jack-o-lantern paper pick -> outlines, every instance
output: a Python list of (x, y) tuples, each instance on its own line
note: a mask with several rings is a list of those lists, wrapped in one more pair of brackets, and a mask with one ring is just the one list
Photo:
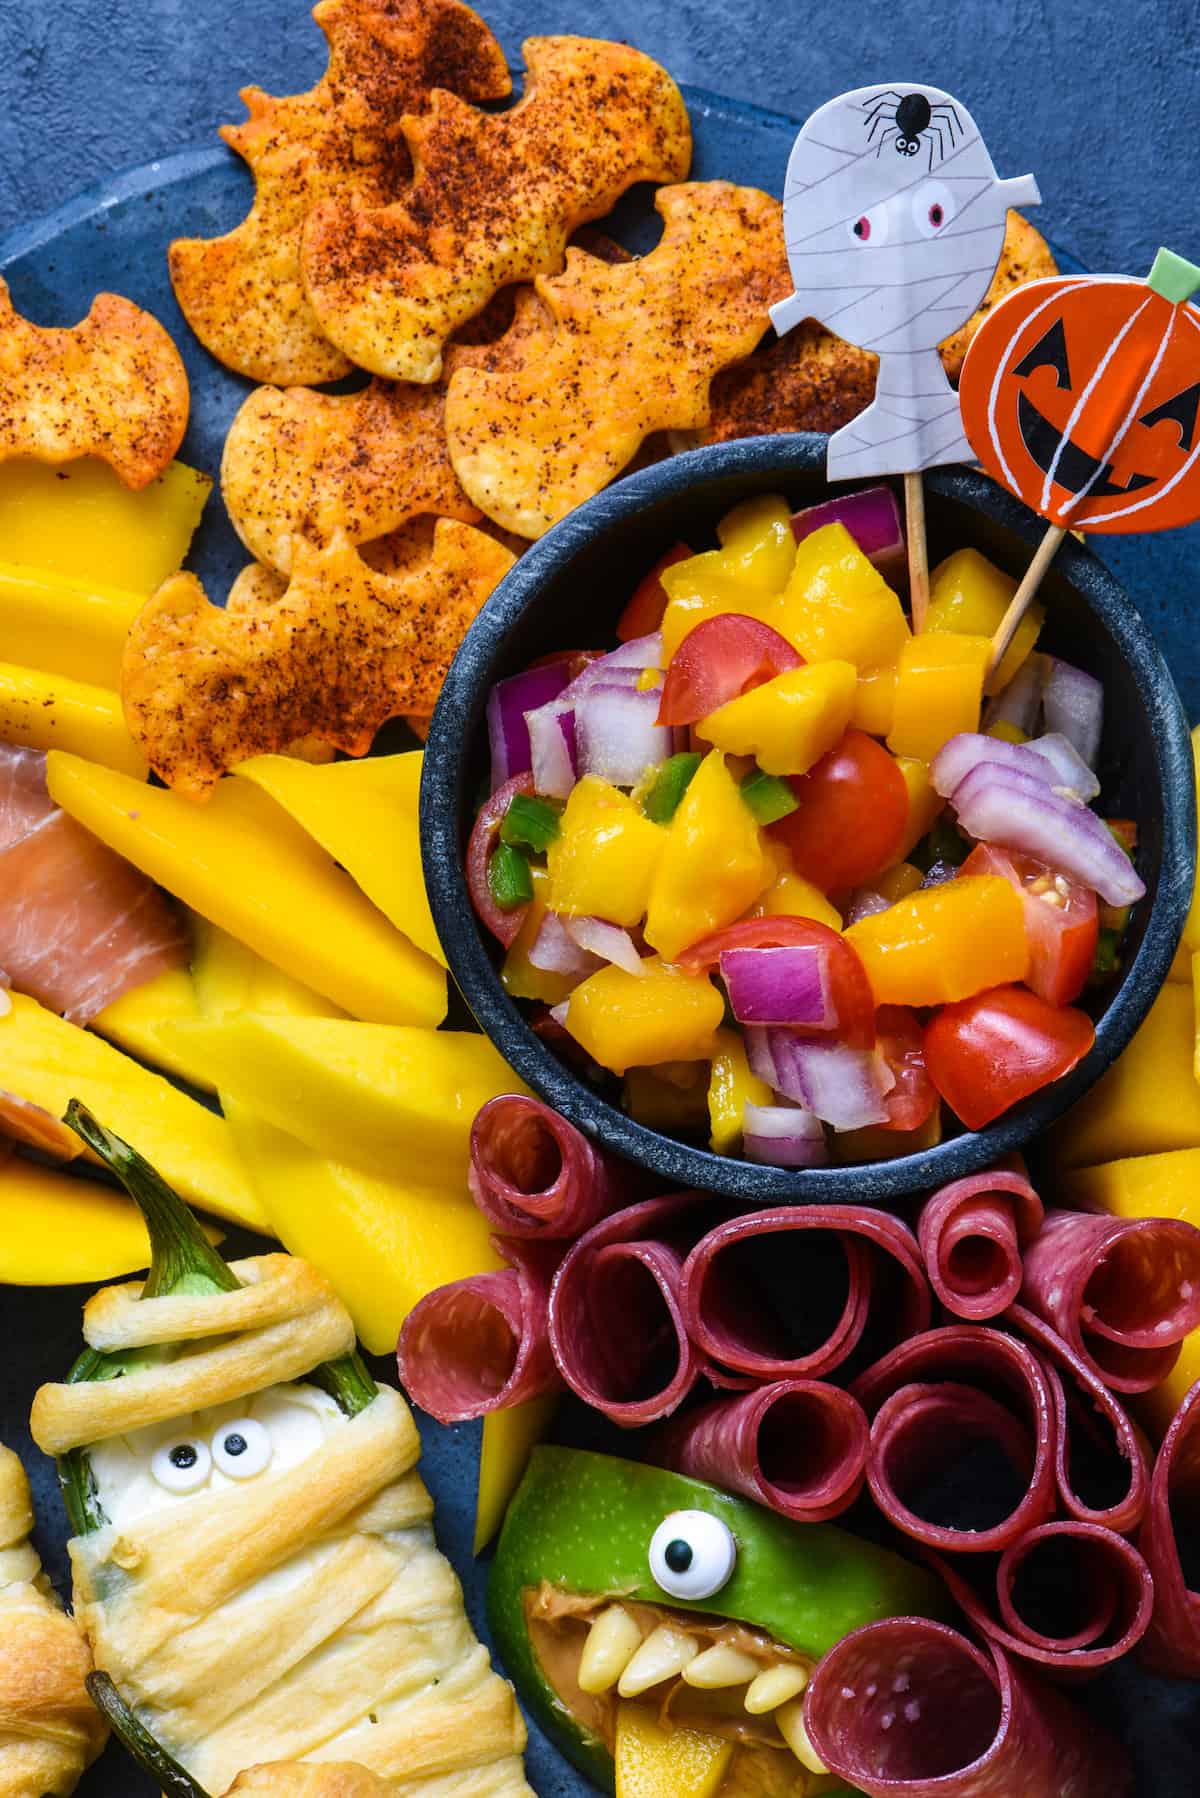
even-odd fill
[(880, 356), (873, 405), (829, 439), (828, 474), (833, 479), (908, 472), (972, 457), (955, 396), (940, 362), (937, 347), (974, 313), (988, 290), (1002, 252), (1008, 208), (1040, 202), (1034, 176), (999, 179), (978, 128), (963, 104), (938, 87), (900, 83), (859, 88), (833, 99), (811, 115), (794, 141), (784, 190), (784, 230), (795, 293), (772, 309), (772, 320), (781, 335), (811, 317), (851, 343)]
[(1161, 250), (1148, 277), (1086, 276), (1041, 280), (1015, 291), (997, 306), (975, 337), (963, 366), (960, 391), (964, 427), (977, 456), (989, 473), (1055, 526), (1100, 533), (1150, 531), (1183, 525), (1200, 516), (1200, 310), (1188, 301), (1200, 287), (1200, 268)]

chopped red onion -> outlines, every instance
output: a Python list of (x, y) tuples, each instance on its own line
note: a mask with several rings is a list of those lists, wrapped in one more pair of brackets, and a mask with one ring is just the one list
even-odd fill
[(559, 975), (569, 979), (581, 980), (601, 966), (600, 958), (586, 949), (573, 934), (568, 921), (555, 912), (547, 911), (529, 950), (530, 964), (543, 972)]
[(842, 523), (864, 554), (883, 572), (899, 572), (906, 562), (905, 536), (895, 495), (889, 487), (880, 485), (836, 497), (792, 515), (792, 530), (798, 542), (829, 523)]
[(542, 796), (566, 799), (574, 787), (577, 777), (576, 723), (573, 710), (558, 700), (524, 715), (531, 749), (531, 764), (535, 792)]
[(785, 947), (744, 948), (728, 950), (720, 955), (720, 970), (735, 1018), (742, 1024), (757, 1025), (777, 1024), (826, 1031), (836, 1026), (837, 1017), (830, 998), (827, 948), (823, 945), (794, 945)]
[(839, 1132), (887, 1121), (885, 1097), (896, 1079), (879, 1051), (862, 1051), (801, 1036), (786, 1028), (749, 1026), (744, 1030), (750, 1069), (785, 1098), (808, 1109)]
[(577, 759), (580, 772), (595, 774), (617, 786), (632, 787), (641, 779), (647, 768), (663, 763), (674, 751), (677, 736), (671, 728), (657, 725), (659, 698), (657, 691), (638, 691), (604, 684), (593, 687), (576, 702)]
[(982, 722), (985, 731), (998, 723), (1010, 724), (1028, 736), (1034, 735), (1041, 714), (1043, 689), (1050, 672), (1050, 657), (1033, 652), (1024, 662), (1017, 673), (999, 693), (990, 700), (983, 713)]
[(868, 888), (862, 888), (853, 894), (845, 913), (845, 923), (847, 927), (867, 917), (875, 915), (890, 908), (891, 903), (883, 894)]
[(978, 767), (956, 788), (952, 801), (962, 828), (974, 839), (1029, 854), (1094, 890), (1107, 904), (1119, 906), (1137, 902), (1146, 890), (1133, 865), (1102, 822), (1087, 806), (1053, 793), (1042, 781), (989, 762)]
[(746, 1159), (762, 1164), (797, 1167), (823, 1166), (828, 1164), (828, 1149), (822, 1124), (814, 1114), (802, 1107), (783, 1105), (761, 1107), (747, 1101), (743, 1111), (743, 1148)]
[(1043, 736), (1021, 746), (977, 732), (963, 732), (951, 737), (935, 757), (930, 768), (930, 777), (935, 790), (943, 797), (951, 797), (966, 777), (981, 765), (990, 764), (1011, 769), (1043, 781), (1052, 789), (1066, 788), (1081, 799), (1089, 799), (1099, 792), (1099, 783), (1066, 738), (1058, 735)]
[(632, 974), (640, 976), (645, 972), (643, 962), (628, 931), (618, 926), (595, 917), (578, 917), (566, 921), (566, 929), (577, 944), (591, 956), (615, 965)]
[(1046, 728), (1051, 732), (1060, 733), (1068, 739), (1089, 767), (1094, 767), (1099, 752), (1103, 720), (1103, 686), (1097, 678), (1065, 662), (1053, 657), (1043, 691), (1043, 705)]
[(658, 631), (624, 643), (592, 665), (595, 669), (631, 667), (638, 671), (648, 668), (662, 669), (664, 665), (662, 632)]
[(514, 776), (532, 769), (532, 752), (525, 714), (556, 700), (569, 684), (569, 662), (563, 660), (535, 668), (497, 683), (492, 689), (487, 706), (487, 720), (491, 753), (491, 779), (493, 792)]

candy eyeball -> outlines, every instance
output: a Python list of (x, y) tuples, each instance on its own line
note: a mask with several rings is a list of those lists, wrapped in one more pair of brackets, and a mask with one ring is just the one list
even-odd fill
[(935, 180), (929, 180), (919, 184), (913, 194), (911, 202), (913, 221), (919, 233), (928, 238), (935, 238), (955, 216), (956, 208), (950, 189), (945, 183)]
[(272, 1459), (273, 1447), (270, 1435), (260, 1422), (247, 1417), (234, 1420), (218, 1429), (211, 1439), (212, 1457), (218, 1469), (223, 1475), (236, 1480), (249, 1480), (264, 1471)]
[(699, 1510), (684, 1510), (668, 1514), (658, 1526), (651, 1539), (648, 1558), (651, 1576), (663, 1590), (673, 1597), (690, 1600), (702, 1600), (718, 1592), (731, 1578), (736, 1560), (737, 1546), (731, 1531), (717, 1516)]
[(154, 1453), (151, 1463), (151, 1473), (155, 1481), (166, 1490), (174, 1494), (186, 1494), (200, 1489), (209, 1479), (212, 1466), (212, 1457), (208, 1444), (201, 1438), (181, 1438), (164, 1442)]

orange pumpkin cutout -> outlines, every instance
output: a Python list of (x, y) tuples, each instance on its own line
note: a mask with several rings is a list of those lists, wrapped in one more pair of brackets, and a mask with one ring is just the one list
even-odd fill
[(1167, 256), (1176, 279), (1157, 283), (1162, 257), (1146, 280), (1117, 276), (1065, 277), (1036, 281), (1016, 290), (991, 312), (971, 344), (961, 373), (960, 394), (964, 428), (978, 459), (992, 476), (1055, 525), (1101, 533), (1152, 531), (1186, 524), (1200, 516), (1200, 311), (1185, 300), (1196, 284), (1177, 274), (1191, 265)]

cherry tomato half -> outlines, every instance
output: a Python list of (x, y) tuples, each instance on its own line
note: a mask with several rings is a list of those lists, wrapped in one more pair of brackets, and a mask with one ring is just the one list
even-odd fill
[(660, 577), (667, 568), (692, 557), (695, 552), (681, 541), (665, 553), (641, 580), (621, 615), (615, 632), (621, 642), (629, 642), (650, 634), (660, 629), (669, 599)]
[(827, 947), (830, 992), (837, 1018), (836, 1034), (849, 1047), (864, 1049), (874, 1047), (876, 1032), (874, 1001), (866, 971), (854, 948), (837, 931), (812, 919), (779, 915), (738, 921), (698, 941), (676, 958), (679, 966), (688, 973), (706, 972), (717, 966), (722, 951), (734, 949), (807, 945)]
[(708, 618), (694, 628), (675, 651), (666, 673), (657, 720), (660, 725), (682, 726), (698, 722), (729, 701), (784, 672), (801, 666), (804, 658), (773, 628), (744, 614), (727, 613)]
[(915, 1131), (925, 1124), (937, 1103), (937, 1094), (925, 1064), (922, 1026), (915, 1012), (907, 1006), (889, 1005), (878, 1008), (876, 1019), (878, 1046), (895, 1078), (895, 1084), (885, 1097), (888, 1116), (881, 1128), (891, 1131)]
[(823, 893), (846, 892), (865, 883), (898, 861), (908, 820), (908, 790), (896, 761), (881, 744), (861, 730), (851, 729), (807, 774), (790, 779), (799, 807), (771, 827), (771, 833), (787, 846), (797, 873), (814, 883)]
[(488, 875), (488, 867), (499, 829), (515, 794), (534, 794), (533, 774), (526, 772), (516, 776), (496, 790), (479, 811), (466, 850), (465, 869), (470, 896), (478, 918), (506, 949), (513, 945), (528, 912), (528, 904), (507, 913), (497, 905), (491, 891)]
[(982, 843), (974, 849), (960, 870), (961, 875), (982, 874), (1000, 875), (1016, 888), (1022, 899), (1030, 963), (1024, 982), (1051, 1005), (1068, 1005), (1082, 993), (1095, 957), (1099, 930), (1097, 898), (1094, 892), (1031, 857)]
[(1091, 1019), (1079, 1009), (1054, 1006), (1023, 986), (1000, 986), (943, 1007), (925, 1027), (924, 1042), (926, 1065), (934, 1086), (969, 1130), (979, 1129), (1028, 1096), (1069, 1073), (1089, 1051), (1096, 1035)]

